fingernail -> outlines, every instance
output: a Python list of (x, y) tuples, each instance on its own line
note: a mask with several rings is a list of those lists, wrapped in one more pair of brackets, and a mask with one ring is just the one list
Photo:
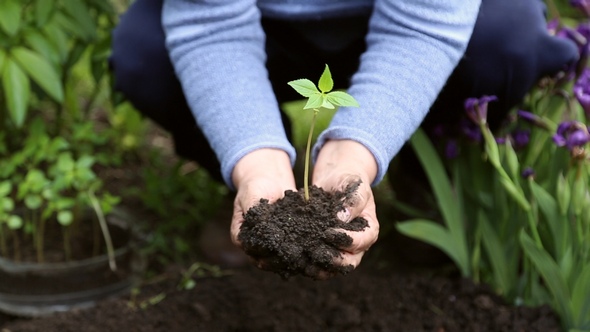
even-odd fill
[(342, 210), (337, 213), (337, 218), (342, 221), (344, 222), (348, 222), (351, 214), (349, 209), (347, 208), (343, 210)]

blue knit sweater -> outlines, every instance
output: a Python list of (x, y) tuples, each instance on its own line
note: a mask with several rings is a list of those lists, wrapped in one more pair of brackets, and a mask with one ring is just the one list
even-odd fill
[(279, 106), (273, 93), (265, 65), (265, 37), (260, 21), (261, 16), (280, 18), (310, 18), (333, 17), (362, 12), (371, 13), (366, 52), (362, 55), (359, 69), (353, 77), (348, 92), (358, 100), (361, 108), (340, 108), (325, 131), (321, 133), (314, 147), (315, 154), (327, 139), (350, 139), (361, 143), (371, 151), (378, 165), (378, 173), (373, 185), (381, 181), (387, 170), (388, 164), (421, 123), (454, 68), (463, 55), (474, 26), (481, 0), (220, 0), (165, 0), (163, 12), (163, 22), (170, 56), (198, 125), (206, 136), (220, 161), (222, 174), (227, 184), (232, 188), (231, 173), (238, 160), (256, 148), (281, 148), (295, 161), (295, 150), (286, 137), (280, 116)]

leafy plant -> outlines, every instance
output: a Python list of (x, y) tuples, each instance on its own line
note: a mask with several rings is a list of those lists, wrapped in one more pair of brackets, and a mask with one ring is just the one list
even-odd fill
[(486, 122), (487, 105), (496, 99), (489, 96), (468, 99), (465, 104), (467, 121), (462, 124), (480, 134), (449, 139), (445, 151), (452, 142), (453, 152), (445, 162), (434, 162), (437, 154), (424, 132), (417, 132), (410, 140), (426, 171), (444, 221), (446, 229), (433, 221), (409, 221), (400, 223), (397, 228), (405, 234), (433, 244), (449, 254), (465, 276), (491, 284), (497, 292), (514, 303), (530, 305), (551, 304), (560, 317), (566, 331), (590, 331), (590, 207), (590, 156), (588, 152), (590, 134), (586, 124), (590, 114), (585, 107), (590, 86), (590, 69), (584, 69), (574, 76), (574, 81), (564, 81), (562, 76), (545, 80), (529, 94), (521, 109), (514, 110), (505, 124), (495, 132), (491, 131)]
[[(101, 228), (106, 229), (104, 215), (110, 212), (120, 199), (102, 191), (102, 182), (95, 173), (95, 167), (115, 163), (119, 157), (108, 152), (109, 132), (97, 133), (90, 111), (96, 99), (108, 89), (108, 74), (106, 60), (110, 51), (110, 32), (115, 23), (116, 14), (110, 2), (91, 0), (33, 0), (25, 2), (14, 0), (0, 1), (0, 143), (0, 186), (2, 197), (0, 217), (0, 255), (7, 257), (9, 239), (13, 242), (13, 258), (20, 259), (20, 246), (24, 240), (32, 240), (40, 262), (44, 261), (44, 237), (47, 221), (54, 221), (63, 227), (65, 259), (71, 258), (70, 240), (71, 233), (87, 208), (95, 210)], [(108, 234), (103, 233), (111, 258), (113, 250)]]
[(166, 264), (170, 261), (180, 263), (193, 259), (192, 254), (197, 250), (192, 250), (195, 243), (194, 239), (186, 234), (193, 234), (214, 216), (228, 193), (228, 189), (223, 185), (213, 180), (204, 169), (187, 167), (193, 165), (180, 160), (171, 165), (164, 162), (160, 151), (154, 151), (147, 166), (143, 168), (141, 175), (146, 186), (136, 193), (143, 205), (162, 221), (155, 225), (148, 225), (151, 230), (151, 238), (145, 250), (149, 255), (157, 254), (158, 259)]
[(308, 79), (299, 79), (288, 82), (288, 84), (304, 97), (308, 98), (304, 108), (313, 110), (313, 116), (307, 141), (305, 157), (304, 176), (304, 196), (306, 201), (309, 200), (309, 174), (311, 147), (312, 138), (317, 115), (321, 108), (333, 109), (337, 106), (342, 106), (359, 107), (358, 103), (352, 96), (345, 92), (341, 91), (332, 91), (334, 84), (328, 65), (327, 64), (319, 80), (317, 88), (313, 82)]

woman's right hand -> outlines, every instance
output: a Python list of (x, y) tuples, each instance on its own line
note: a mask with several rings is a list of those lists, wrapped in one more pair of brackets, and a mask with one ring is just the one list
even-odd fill
[(242, 247), (238, 237), (241, 226), (244, 221), (244, 215), (250, 208), (259, 203), (261, 198), (267, 199), (272, 203), (283, 197), (286, 190), (290, 190), (297, 191), (291, 163), (288, 154), (282, 150), (265, 148), (256, 150), (248, 154), (238, 161), (232, 173), (232, 180), (237, 192), (234, 202), (232, 220), (230, 229), (232, 242), (239, 247)]

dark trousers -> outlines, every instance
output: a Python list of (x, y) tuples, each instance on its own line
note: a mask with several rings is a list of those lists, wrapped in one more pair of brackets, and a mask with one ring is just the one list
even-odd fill
[[(500, 122), (508, 110), (517, 104), (540, 77), (557, 71), (578, 57), (575, 47), (544, 60), (546, 63), (531, 62), (531, 52), (552, 52), (547, 49), (534, 49), (537, 44), (530, 46), (544, 21), (542, 13), (543, 5), (539, 0), (484, 0), (471, 41), (464, 57), (451, 76), (429, 113), (423, 125), (427, 128), (440, 124), (457, 124), (463, 113), (463, 103), (466, 98), (484, 95), (496, 95), (500, 100), (490, 105), (489, 112), (492, 127)], [(172, 134), (177, 155), (195, 161), (208, 170), (215, 179), (221, 180), (218, 161), (205, 138), (197, 126), (185, 99), (165, 47), (165, 38), (161, 22), (162, 0), (137, 0), (122, 17), (120, 23), (113, 33), (113, 52), (110, 63), (115, 79), (115, 87), (140, 111)], [(358, 67), (360, 55), (366, 48), (364, 37), (367, 31), (368, 16), (298, 22), (263, 19), (262, 24), (266, 34), (267, 69), (278, 101), (283, 102), (301, 98), (285, 83), (303, 77), (313, 78), (322, 72), (324, 64), (329, 64), (336, 83), (344, 84), (335, 88), (344, 88)], [(283, 116), (285, 126), (288, 136), (291, 130), (288, 118)]]

